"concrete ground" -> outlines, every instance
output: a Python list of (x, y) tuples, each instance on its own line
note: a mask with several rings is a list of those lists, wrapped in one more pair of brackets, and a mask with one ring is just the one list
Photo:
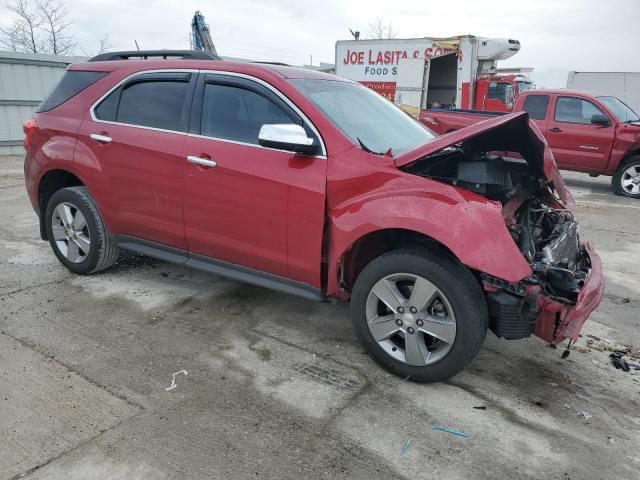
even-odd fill
[[(567, 360), (536, 337), (509, 343), (489, 334), (481, 353), (466, 371), (446, 383), (426, 385), (410, 383), (385, 373), (370, 360), (354, 339), (345, 306), (318, 304), (134, 255), (124, 255), (113, 270), (89, 277), (72, 276), (58, 263), (46, 243), (39, 240), (37, 224), (24, 190), (21, 157), (0, 157), (0, 478), (59, 479), (331, 478), (356, 479), (424, 478), (433, 479), (637, 479), (640, 468), (640, 375), (613, 369), (605, 351), (574, 351)], [(581, 221), (583, 238), (593, 241), (604, 259), (608, 296), (582, 332), (626, 344), (640, 345), (639, 315), (640, 297), (640, 202), (611, 195), (608, 179), (566, 174), (577, 201), (574, 210)], [(466, 432), (466, 438), (432, 428), (433, 423)], [(176, 377), (177, 388), (167, 391), (173, 373), (186, 369)]]

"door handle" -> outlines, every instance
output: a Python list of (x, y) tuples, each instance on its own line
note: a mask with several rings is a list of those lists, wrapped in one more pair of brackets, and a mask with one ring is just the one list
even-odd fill
[(217, 164), (214, 160), (202, 158), (197, 156), (187, 156), (187, 161), (191, 163), (210, 168), (216, 167), (218, 165)]
[(562, 129), (561, 129), (557, 127), (554, 127), (548, 130), (553, 133), (558, 133), (562, 132)]
[(94, 133), (90, 134), (90, 138), (97, 141), (101, 143), (108, 143), (112, 142), (112, 138), (106, 135), (105, 135)]

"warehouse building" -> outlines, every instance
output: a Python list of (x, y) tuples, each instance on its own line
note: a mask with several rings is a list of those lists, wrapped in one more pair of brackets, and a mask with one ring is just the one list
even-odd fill
[(31, 117), (35, 108), (46, 95), (55, 85), (69, 64), (85, 60), (85, 57), (74, 57), (8, 52), (0, 51), (0, 155), (15, 154), (20, 154), (24, 151), (22, 146), (23, 138), (22, 123)]

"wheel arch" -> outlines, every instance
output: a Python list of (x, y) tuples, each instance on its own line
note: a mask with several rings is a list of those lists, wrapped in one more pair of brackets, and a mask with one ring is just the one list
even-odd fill
[(640, 144), (636, 144), (636, 145), (628, 150), (623, 157), (620, 163), (620, 165), (624, 164), (627, 161), (632, 157), (636, 156), (640, 156)]
[(342, 256), (340, 278), (340, 286), (348, 292), (350, 292), (358, 275), (366, 265), (378, 256), (389, 251), (401, 248), (422, 248), (446, 255), (461, 263), (457, 256), (444, 244), (436, 239), (424, 233), (415, 230), (404, 228), (384, 228), (370, 231), (357, 239), (349, 246)]
[(44, 219), (47, 205), (52, 195), (57, 191), (61, 189), (76, 186), (86, 186), (85, 182), (76, 174), (66, 169), (51, 169), (42, 175), (38, 183), (37, 194), (39, 210), (40, 235), (43, 240), (48, 240), (46, 230)]

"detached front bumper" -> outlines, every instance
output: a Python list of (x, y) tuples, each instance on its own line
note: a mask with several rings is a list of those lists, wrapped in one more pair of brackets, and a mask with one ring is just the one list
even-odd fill
[(604, 294), (604, 279), (601, 260), (590, 243), (586, 243), (584, 247), (589, 259), (591, 267), (587, 278), (577, 298), (575, 305), (567, 305), (551, 299), (543, 295), (538, 296), (538, 304), (540, 311), (533, 333), (544, 340), (553, 344), (559, 343), (566, 339), (577, 340), (583, 325), (592, 312), (599, 306)]

